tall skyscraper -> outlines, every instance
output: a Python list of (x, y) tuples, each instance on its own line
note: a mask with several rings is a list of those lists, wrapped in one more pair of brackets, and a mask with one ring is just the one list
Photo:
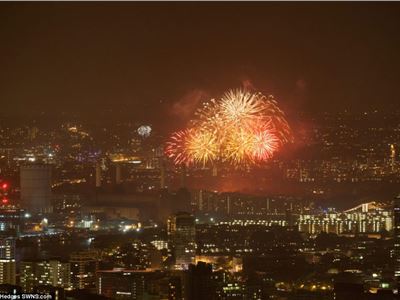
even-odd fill
[(20, 267), (20, 284), (24, 291), (29, 292), (34, 291), (36, 287), (41, 286), (48, 286), (59, 287), (67, 289), (71, 287), (70, 268), (70, 264), (67, 262), (62, 262), (58, 260), (34, 260), (30, 261), (22, 261)]
[(190, 213), (181, 212), (171, 216), (168, 220), (168, 232), (170, 243), (172, 247), (173, 253), (175, 260), (175, 269), (187, 269), (189, 265), (194, 263), (195, 259), (195, 252), (196, 248), (195, 239), (195, 218)]
[(37, 213), (46, 213), (52, 211), (51, 206), (51, 198), (52, 170), (52, 166), (48, 164), (31, 164), (27, 165), (21, 166), (20, 172), (21, 194), (21, 199), (23, 204), (27, 207), (30, 212)]
[(95, 287), (96, 280), (95, 276), (98, 269), (98, 253), (95, 251), (86, 251), (84, 252), (79, 252), (71, 254), (70, 261), (71, 267), (72, 285), (74, 289), (78, 289), (93, 288)]
[(400, 195), (394, 199), (393, 212), (393, 216), (394, 220), (393, 225), (393, 230), (394, 238), (393, 236), (394, 246), (393, 250), (394, 266), (394, 275), (397, 280), (400, 280)]
[(23, 224), (23, 210), (22, 210), (15, 206), (11, 205), (2, 205), (4, 206), (0, 206), (0, 233), (3, 235), (16, 237), (20, 234)]
[(12, 238), (2, 238), (0, 241), (0, 284), (12, 284), (12, 285), (16, 283), (16, 273), (15, 250), (15, 240)]

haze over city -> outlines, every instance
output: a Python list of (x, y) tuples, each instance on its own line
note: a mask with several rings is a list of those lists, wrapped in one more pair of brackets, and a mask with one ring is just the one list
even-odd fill
[(400, 114), (398, 80), (400, 41), (400, 5), (395, 2), (0, 2), (0, 277), (0, 299), (164, 299), (173, 300), (234, 299), (285, 300), (398, 299), (400, 271)]

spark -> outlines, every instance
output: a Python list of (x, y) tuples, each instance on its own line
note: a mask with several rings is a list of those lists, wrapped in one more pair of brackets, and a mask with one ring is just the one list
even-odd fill
[(226, 162), (237, 167), (262, 163), (268, 161), (283, 146), (292, 140), (291, 130), (283, 112), (278, 106), (277, 101), (271, 96), (266, 96), (260, 93), (253, 93), (240, 89), (227, 91), (219, 100), (212, 99), (204, 104), (195, 112), (195, 119), (191, 121), (188, 129), (173, 134), (167, 144), (166, 153), (176, 164), (186, 164), (205, 165), (217, 162)]

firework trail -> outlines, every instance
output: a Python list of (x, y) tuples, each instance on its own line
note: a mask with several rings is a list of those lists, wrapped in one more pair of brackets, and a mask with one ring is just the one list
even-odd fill
[(203, 166), (217, 162), (224, 162), (235, 166), (259, 164), (272, 158), (275, 152), (292, 139), (291, 131), (283, 113), (272, 96), (267, 97), (260, 93), (252, 93), (238, 89), (228, 91), (218, 100), (213, 99), (203, 104), (201, 108), (195, 113), (195, 119), (191, 121), (188, 129), (173, 134), (167, 144), (166, 150), (167, 156), (171, 158), (175, 164), (194, 164)]
[(217, 158), (219, 147), (216, 136), (211, 132), (203, 130), (197, 130), (190, 134), (188, 138), (187, 147), (187, 152), (189, 156), (196, 163), (201, 163), (204, 167), (207, 162), (213, 162)]
[(188, 151), (188, 146), (187, 148), (189, 137), (191, 136), (193, 129), (187, 129), (174, 133), (171, 137), (167, 144), (166, 149), (166, 153), (169, 158), (173, 160), (174, 164), (178, 165), (185, 164), (189, 164), (193, 161)]

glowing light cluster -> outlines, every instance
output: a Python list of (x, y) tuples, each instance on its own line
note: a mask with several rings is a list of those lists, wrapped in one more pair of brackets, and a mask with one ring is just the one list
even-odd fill
[(143, 137), (149, 137), (151, 133), (152, 129), (149, 125), (141, 125), (137, 130), (138, 134)]
[(218, 162), (227, 163), (235, 166), (257, 164), (268, 160), (286, 143), (291, 140), (291, 131), (282, 111), (272, 96), (267, 97), (260, 93), (252, 93), (240, 89), (227, 91), (220, 100), (213, 99), (203, 104), (201, 108), (196, 112), (196, 118), (191, 121), (188, 129), (174, 133), (167, 142), (166, 151), (167, 156), (177, 165), (184, 164), (188, 165), (193, 164), (201, 165), (212, 164)]

